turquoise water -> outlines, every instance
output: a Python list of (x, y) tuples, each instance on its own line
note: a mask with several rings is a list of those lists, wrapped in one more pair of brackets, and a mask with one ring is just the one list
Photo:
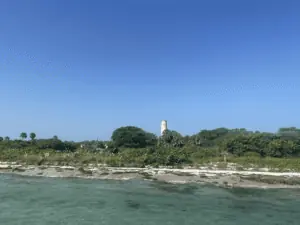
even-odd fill
[(230, 225), (237, 224), (248, 225), (257, 224), (270, 225), (300, 225), (300, 190), (274, 190), (228, 189), (199, 185), (174, 185), (143, 181), (114, 181), (71, 179), (42, 178), (24, 177), (9, 175), (0, 175), (0, 224), (7, 225), (79, 225), (101, 224), (106, 225), (155, 225)]

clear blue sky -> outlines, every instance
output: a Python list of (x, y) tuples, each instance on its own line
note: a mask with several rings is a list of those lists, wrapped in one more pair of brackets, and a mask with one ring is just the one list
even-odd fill
[(208, 0), (204, 1), (174, 0), (115, 0), (99, 1), (53, 0), (49, 1), (31, 0), (1, 0), (0, 5), (0, 94), (1, 98), (0, 111), (1, 115), (0, 136), (18, 137), (21, 131), (36, 132), (38, 137), (45, 138), (55, 135), (67, 140), (108, 139), (115, 128), (127, 125), (139, 126), (150, 132), (159, 133), (161, 120), (166, 118), (170, 129), (178, 131), (183, 134), (192, 134), (204, 129), (211, 129), (219, 127), (242, 128), (253, 130), (276, 131), (278, 127), (291, 126), (300, 126), (300, 0), (293, 0)]

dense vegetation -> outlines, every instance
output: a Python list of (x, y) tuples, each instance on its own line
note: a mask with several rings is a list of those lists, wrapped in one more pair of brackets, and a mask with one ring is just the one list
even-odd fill
[(28, 134), (25, 132), (20, 133), (20, 139), (12, 140), (8, 137), (0, 137), (0, 161), (21, 161), (29, 163), (46, 164), (54, 164), (67, 165), (79, 163), (83, 164), (92, 163), (104, 163), (113, 166), (145, 166), (149, 165), (156, 166), (163, 165), (167, 166), (194, 165), (205, 162), (219, 161), (234, 162), (242, 162), (250, 164), (268, 164), (276, 162), (277, 167), (300, 168), (298, 157), (300, 154), (300, 130), (294, 127), (286, 128), (281, 128), (275, 133), (257, 132), (248, 131), (245, 129), (233, 129), (219, 128), (212, 130), (203, 130), (196, 134), (189, 136), (183, 136), (178, 132), (170, 130), (166, 130), (163, 135), (159, 137), (138, 127), (130, 126), (117, 128), (113, 133), (110, 141), (92, 141), (76, 142), (62, 141), (56, 136), (49, 139), (38, 139), (35, 133)]

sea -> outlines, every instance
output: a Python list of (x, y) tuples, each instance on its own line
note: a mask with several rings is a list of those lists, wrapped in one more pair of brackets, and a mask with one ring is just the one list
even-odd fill
[(7, 225), (203, 225), (300, 225), (300, 190), (294, 189), (268, 189), (222, 188), (210, 185), (190, 184), (169, 184), (161, 182), (137, 180), (124, 181), (108, 180), (95, 180), (71, 178), (54, 178), (30, 177), (1, 174), (0, 179), (0, 224)]

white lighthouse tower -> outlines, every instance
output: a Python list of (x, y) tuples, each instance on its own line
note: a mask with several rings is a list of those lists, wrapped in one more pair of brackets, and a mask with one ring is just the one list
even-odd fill
[(166, 129), (167, 131), (167, 121), (166, 120), (162, 120), (161, 123), (161, 135), (163, 135), (163, 133)]

